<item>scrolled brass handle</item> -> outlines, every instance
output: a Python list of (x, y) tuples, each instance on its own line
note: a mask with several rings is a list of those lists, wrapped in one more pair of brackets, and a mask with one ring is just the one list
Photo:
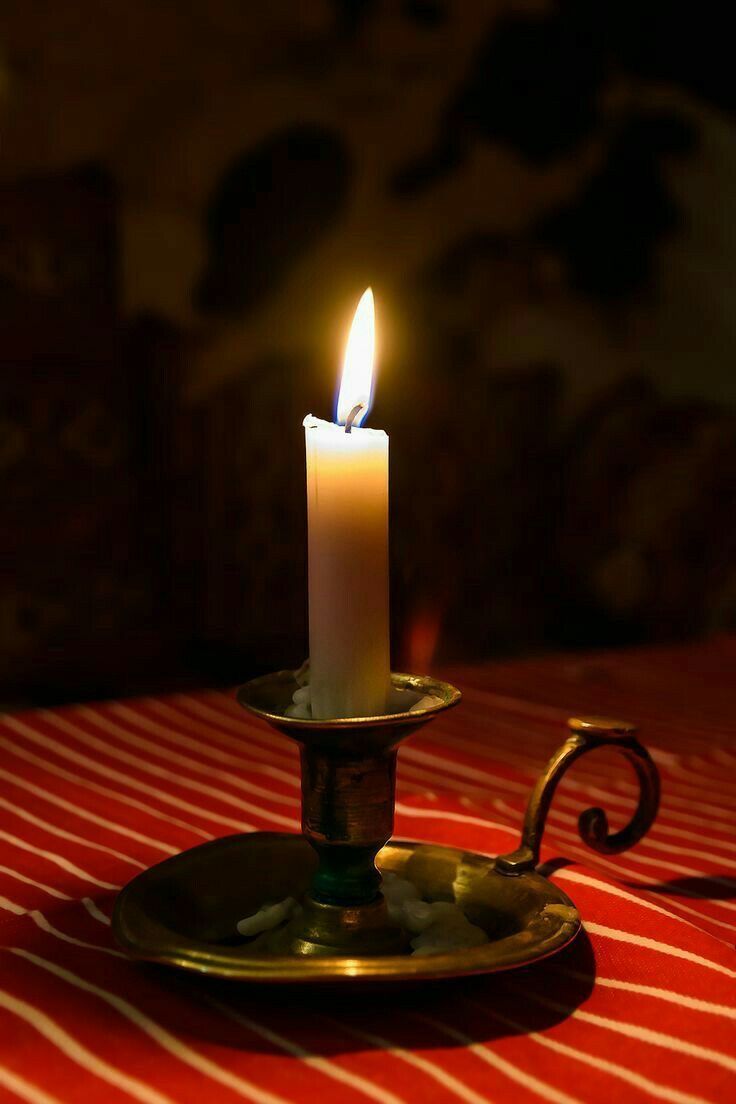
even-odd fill
[(581, 756), (599, 748), (609, 746), (621, 752), (632, 765), (639, 779), (640, 793), (637, 808), (629, 824), (612, 834), (605, 811), (598, 807), (587, 809), (579, 816), (579, 832), (584, 842), (597, 852), (605, 854), (619, 853), (633, 846), (645, 835), (656, 818), (660, 796), (660, 782), (657, 768), (648, 752), (636, 737), (636, 727), (626, 722), (604, 717), (575, 717), (568, 720), (569, 737), (554, 754), (532, 790), (525, 815), (520, 848), (496, 859), (496, 871), (509, 875), (519, 874), (534, 868), (538, 863), (546, 820), (557, 785), (570, 766)]

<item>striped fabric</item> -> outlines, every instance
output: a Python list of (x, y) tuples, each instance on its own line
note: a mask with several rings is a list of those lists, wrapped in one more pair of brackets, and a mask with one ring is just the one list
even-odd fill
[(119, 952), (110, 935), (110, 916), (117, 889), (146, 866), (212, 837), (257, 829), (297, 830), (299, 811), (297, 760), (292, 745), (240, 711), (230, 696), (211, 691), (0, 717), (0, 1100), (104, 1104), (201, 1104), (374, 1101), (385, 1104), (438, 1100), (480, 1102), (659, 1100), (685, 1104), (736, 1100), (736, 822), (736, 638), (688, 647), (580, 657), (558, 657), (445, 672), (465, 690), (465, 704), (414, 738), (400, 753), (396, 835), (493, 853), (513, 848), (528, 789), (547, 756), (560, 741), (569, 712), (607, 712), (637, 721), (663, 775), (662, 815), (649, 838), (621, 858), (596, 856), (576, 837), (576, 816), (585, 803), (602, 803), (620, 824), (633, 807), (636, 789), (627, 769), (606, 751), (582, 761), (560, 788), (551, 814), (543, 853), (555, 880), (575, 899), (585, 920), (585, 932), (572, 947), (546, 963), (506, 975), (382, 992), (301, 993), (198, 983), (186, 976), (135, 966)]

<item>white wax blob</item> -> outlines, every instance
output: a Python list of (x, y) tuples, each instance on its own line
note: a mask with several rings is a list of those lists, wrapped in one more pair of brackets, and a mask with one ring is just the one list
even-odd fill
[[(383, 891), (390, 919), (411, 935), (410, 944), (414, 955), (439, 954), (474, 947), (489, 942), (485, 931), (468, 920), (459, 906), (450, 902), (428, 902), (421, 899), (414, 883), (388, 872), (383, 879)], [(276, 929), (301, 913), (301, 906), (291, 897), (281, 902), (265, 905), (254, 914), (237, 923), (237, 932), (244, 937), (259, 936), (248, 947), (269, 952), (269, 935)]]
[(414, 955), (439, 954), (474, 947), (488, 942), (488, 936), (481, 928), (471, 923), (457, 904), (449, 902), (428, 902), (421, 900), (416, 886), (409, 881), (391, 873), (384, 875), (382, 890), (386, 899), (390, 918), (415, 936), (409, 941)]
[[(294, 675), (299, 688), (293, 693), (292, 702), (285, 710), (285, 716), (292, 718), (306, 720), (312, 720), (311, 695), (309, 665), (308, 659)], [(430, 695), (420, 696), (417, 692), (407, 689), (402, 689), (392, 686), (389, 692), (386, 713), (391, 714), (420, 711), (439, 704), (438, 699)]]
[(237, 931), (242, 936), (254, 936), (266, 931), (272, 930), (294, 914), (297, 904), (296, 900), (290, 897), (281, 902), (263, 906), (254, 914), (238, 922)]

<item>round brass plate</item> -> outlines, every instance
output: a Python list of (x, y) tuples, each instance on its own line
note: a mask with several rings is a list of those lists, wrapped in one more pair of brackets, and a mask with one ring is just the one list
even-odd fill
[(470, 975), (509, 969), (549, 956), (568, 944), (581, 928), (579, 914), (569, 897), (536, 872), (507, 877), (496, 872), (491, 858), (450, 848), (404, 842), (391, 842), (377, 856), (380, 869), (412, 880), (426, 900), (456, 900), (471, 921), (486, 930), (490, 942), (479, 947), (437, 955), (401, 955), (347, 958), (254, 955), (236, 931), (237, 922), (267, 902), (300, 895), (307, 888), (317, 860), (302, 836), (278, 833), (257, 833), (227, 837), (196, 847), (155, 866), (135, 878), (118, 896), (112, 927), (119, 944), (134, 957), (215, 976), (253, 982), (311, 982), (415, 980)]

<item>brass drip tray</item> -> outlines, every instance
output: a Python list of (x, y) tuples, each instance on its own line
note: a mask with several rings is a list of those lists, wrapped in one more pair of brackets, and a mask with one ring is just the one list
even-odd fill
[(223, 838), (200, 846), (165, 861), (139, 875), (120, 893), (112, 922), (119, 943), (134, 957), (214, 976), (252, 982), (326, 982), (419, 980), (487, 973), (522, 966), (551, 955), (569, 943), (580, 929), (580, 917), (572, 901), (558, 887), (529, 869), (512, 876), (495, 871), (495, 860), (483, 855), (432, 845), (393, 841), (381, 850), (376, 861), (382, 873), (394, 873), (414, 883), (424, 900), (457, 902), (470, 921), (486, 931), (489, 942), (472, 948), (434, 955), (399, 954), (349, 957), (255, 954), (236, 930), (237, 922), (267, 903), (300, 896), (307, 891), (317, 865), (316, 855), (303, 836), (279, 833), (254, 833)]

